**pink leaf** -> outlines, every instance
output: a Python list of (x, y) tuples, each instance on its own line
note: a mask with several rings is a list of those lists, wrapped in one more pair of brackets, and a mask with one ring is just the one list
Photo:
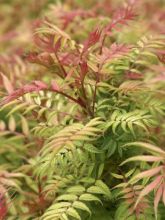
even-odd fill
[(55, 80), (52, 80), (51, 85), (52, 90), (57, 91), (61, 90), (60, 89), (59, 85), (57, 84)]
[(60, 13), (60, 17), (59, 15), (60, 18), (63, 22), (63, 29), (65, 29), (74, 19), (74, 18), (78, 17), (78, 16), (83, 18), (92, 17), (94, 16), (94, 14), (91, 10), (87, 11), (88, 10), (76, 9), (78, 10), (73, 10), (70, 12), (66, 12), (61, 10), (59, 13)]
[(163, 167), (164, 166), (158, 166), (160, 167), (153, 168), (146, 171), (140, 173), (135, 176), (130, 180), (132, 181), (137, 180), (148, 177), (151, 177), (155, 175), (161, 171)]
[(143, 75), (138, 73), (137, 73), (130, 72), (126, 73), (126, 78), (129, 79), (134, 79), (135, 80), (144, 78), (143, 77)]
[(2, 73), (0, 73), (2, 77), (3, 83), (5, 88), (9, 95), (10, 94), (12, 93), (14, 89), (9, 79)]
[(49, 67), (54, 63), (49, 53), (45, 52), (37, 53), (39, 52), (29, 52), (28, 54), (24, 56), (25, 59), (30, 62), (42, 65), (48, 67)]
[(48, 87), (44, 82), (39, 81), (35, 81), (30, 84), (25, 85), (22, 87), (14, 91), (6, 97), (5, 98), (1, 103), (1, 105), (3, 105), (12, 101), (22, 96), (27, 93), (32, 92), (37, 92), (41, 90), (45, 90), (49, 88)]
[(158, 189), (155, 196), (154, 203), (154, 209), (156, 218), (157, 220), (157, 210), (159, 202), (161, 198), (163, 189), (163, 185), (161, 184)]
[(52, 53), (56, 53), (59, 49), (61, 45), (61, 38), (58, 39), (56, 43), (54, 43), (55, 34), (54, 36), (54, 34), (50, 34), (47, 36), (41, 36), (41, 38), (38, 34), (34, 36), (34, 40), (36, 45), (40, 48), (47, 52)]
[(18, 34), (16, 31), (10, 31), (0, 36), (0, 42), (7, 42), (12, 40), (19, 35)]
[(24, 58), (30, 62), (34, 63), (33, 62), (35, 63), (36, 62), (38, 61), (38, 53), (36, 52), (31, 52), (29, 53), (24, 55)]
[(129, 20), (133, 20), (134, 19), (136, 15), (133, 11), (133, 8), (132, 7), (129, 7), (125, 8), (120, 8), (114, 15), (112, 19), (112, 22), (110, 24), (106, 26), (104, 32), (105, 30), (106, 35), (107, 34), (114, 28), (116, 28), (116, 25), (119, 24), (124, 24), (126, 25)]
[(40, 81), (34, 81), (34, 83), (38, 88), (40, 90), (48, 88), (47, 87), (47, 86), (44, 82)]
[(163, 161), (164, 159), (164, 157), (156, 156), (145, 156), (142, 155), (133, 157), (127, 159), (123, 162), (120, 164), (122, 165), (128, 162), (135, 161), (143, 161), (150, 162)]
[(67, 74), (66, 78), (64, 79), (69, 80), (71, 78), (74, 72), (74, 69), (71, 68)]
[(143, 197), (147, 195), (153, 190), (161, 183), (162, 179), (162, 175), (160, 176), (159, 176), (152, 182), (148, 185), (141, 191), (139, 196), (136, 202), (135, 207), (135, 209), (137, 205)]
[(72, 51), (71, 53), (67, 52), (68, 53), (62, 53), (64, 54), (61, 53), (59, 58), (60, 58), (61, 65), (62, 64), (67, 66), (74, 65), (72, 66), (77, 66), (80, 62), (80, 58), (79, 54), (76, 53), (78, 52), (74, 52)]
[(130, 47), (129, 47), (126, 45), (122, 44), (118, 44), (114, 43), (115, 44), (112, 44), (110, 48), (103, 47), (102, 54), (100, 55), (98, 55), (99, 62), (103, 64), (108, 60), (119, 57), (126, 54), (130, 51)]
[(133, 198), (134, 196), (134, 192), (130, 192), (126, 194), (121, 198), (129, 199), (127, 198)]

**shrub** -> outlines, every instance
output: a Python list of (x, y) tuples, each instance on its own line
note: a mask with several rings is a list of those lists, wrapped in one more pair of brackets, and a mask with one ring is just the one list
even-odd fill
[[(162, 219), (165, 215), (164, 207), (165, 203), (165, 150), (163, 149), (165, 128), (164, 124), (165, 110), (164, 86), (165, 82), (164, 71), (164, 63), (165, 45), (163, 25), (163, 2), (142, 1), (140, 4), (130, 0), (120, 8), (120, 1), (89, 1), (66, 1), (60, 4), (45, 0), (40, 3), (32, 1), (25, 1), (25, 5), (16, 0), (12, 2), (2, 1), (2, 18), (4, 18), (1, 38), (2, 46), (0, 58), (1, 83), (0, 134), (1, 147), (0, 180), (0, 207), (1, 219), (15, 219), (68, 220), (72, 219), (85, 220), (103, 219), (107, 220)], [(7, 19), (7, 15), (17, 12), (18, 7), (18, 13), (13, 22), (11, 17)], [(24, 21), (20, 20), (23, 13)], [(147, 14), (149, 8), (151, 13)]]

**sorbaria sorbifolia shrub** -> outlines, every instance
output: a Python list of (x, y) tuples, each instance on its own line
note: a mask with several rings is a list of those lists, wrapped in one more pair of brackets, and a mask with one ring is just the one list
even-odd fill
[(0, 4), (1, 8), (0, 31), (0, 125), (0, 219), (15, 220), (144, 220), (165, 219), (165, 144), (165, 31), (164, 27), (165, 13), (165, 6), (164, 1), (139, 0), (119, 1), (76, 0), (58, 1), (16, 0), (10, 1), (2, 0)]

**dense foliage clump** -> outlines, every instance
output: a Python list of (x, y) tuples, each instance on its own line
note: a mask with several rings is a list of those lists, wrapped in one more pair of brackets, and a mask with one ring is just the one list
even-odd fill
[(1, 4), (0, 51), (0, 154), (0, 219), (17, 220), (109, 220), (160, 220), (165, 218), (165, 115), (165, 35), (164, 24), (165, 16), (165, 5), (163, 0), (152, 1), (148, 0), (110, 1), (82, 0), (53, 1), (21, 0), (6, 1), (2, 0)]

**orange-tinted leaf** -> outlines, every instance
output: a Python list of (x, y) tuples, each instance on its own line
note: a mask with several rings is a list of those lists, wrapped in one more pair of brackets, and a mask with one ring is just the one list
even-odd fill
[(142, 198), (147, 195), (152, 191), (160, 184), (162, 180), (162, 176), (158, 176), (155, 180), (145, 187), (140, 193), (135, 205), (135, 209), (136, 207)]
[(164, 166), (158, 166), (160, 167), (153, 168), (146, 171), (140, 173), (133, 177), (130, 181), (130, 182), (134, 182), (132, 181), (137, 180), (148, 177), (151, 177), (155, 175), (161, 171), (163, 167)]

